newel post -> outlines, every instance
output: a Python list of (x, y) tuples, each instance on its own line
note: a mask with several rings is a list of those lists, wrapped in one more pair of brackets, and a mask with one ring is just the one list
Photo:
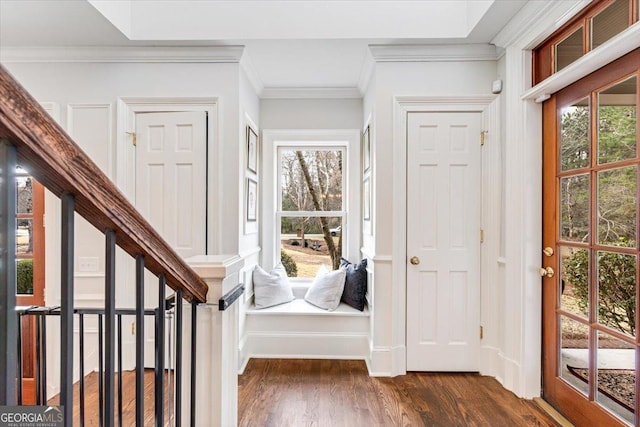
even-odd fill
[[(189, 265), (208, 285), (207, 303), (197, 305), (197, 326), (196, 369), (192, 374), (196, 377), (195, 426), (228, 427), (237, 426), (238, 398), (239, 300), (232, 304), (224, 311), (220, 311), (218, 305), (219, 299), (239, 284), (239, 271), (244, 265), (244, 260), (237, 256), (218, 255), (214, 256), (196, 256), (186, 260)], [(183, 367), (187, 367), (190, 359), (191, 315), (192, 306), (186, 303), (183, 307), (185, 320), (183, 324), (183, 346), (184, 356)], [(182, 382), (184, 391), (188, 391), (190, 386), (190, 375), (184, 375)], [(189, 407), (190, 392), (184, 392), (183, 407)], [(183, 425), (189, 425), (189, 411), (184, 411), (182, 418)]]

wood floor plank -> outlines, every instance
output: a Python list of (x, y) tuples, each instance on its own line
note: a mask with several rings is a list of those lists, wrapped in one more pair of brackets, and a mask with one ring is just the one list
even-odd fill
[(502, 387), (495, 379), (471, 373), (412, 373), (392, 378), (369, 377), (364, 361), (289, 359), (252, 359), (239, 379), (239, 427), (326, 426), (330, 427), (375, 426), (440, 426), (444, 427), (461, 426), (560, 426), (532, 401), (520, 399)]

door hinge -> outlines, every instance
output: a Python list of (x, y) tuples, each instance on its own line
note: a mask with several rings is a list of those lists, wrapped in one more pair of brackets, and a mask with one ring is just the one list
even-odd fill
[(484, 146), (485, 142), (485, 138), (488, 131), (481, 131), (480, 134), (480, 140), (481, 146)]
[(125, 132), (126, 134), (131, 136), (132, 138), (132, 144), (133, 146), (137, 146), (137, 137), (135, 132)]
[(480, 338), (482, 341), (483, 337), (483, 326), (480, 326)]
[(136, 324), (137, 323), (133, 322), (131, 324), (131, 335), (135, 335), (136, 333)]
[(480, 243), (483, 243), (484, 241), (484, 231), (482, 228), (480, 231)]

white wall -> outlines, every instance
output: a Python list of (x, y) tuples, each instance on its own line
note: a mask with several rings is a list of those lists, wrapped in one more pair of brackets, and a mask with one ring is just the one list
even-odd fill
[(358, 129), (362, 127), (362, 99), (262, 99), (260, 107), (262, 129)]
[(394, 259), (394, 252), (398, 252), (399, 247), (406, 247), (406, 219), (398, 216), (395, 206), (407, 203), (398, 194), (398, 185), (406, 180), (406, 159), (397, 159), (398, 152), (405, 152), (398, 144), (406, 144), (406, 141), (394, 141), (394, 96), (458, 96), (491, 95), (491, 82), (497, 77), (496, 61), (463, 61), (457, 62), (404, 62), (400, 63), (376, 62), (374, 89), (375, 93), (374, 112), (372, 150), (374, 201), (372, 224), (375, 241), (371, 242), (373, 249), (365, 248), (373, 258), (374, 269), (372, 349), (370, 367), (374, 375), (401, 375), (406, 371), (405, 330), (405, 317), (406, 295), (404, 283), (395, 283), (397, 272), (406, 270), (406, 259)]
[[(239, 214), (236, 220), (238, 225), (239, 241), (239, 254), (244, 260), (244, 266), (239, 272), (239, 281), (245, 284), (245, 292), (242, 300), (243, 304), (239, 304), (239, 322), (238, 329), (241, 337), (243, 336), (245, 317), (245, 310), (251, 299), (253, 293), (252, 274), (255, 265), (259, 263), (261, 252), (260, 244), (261, 230), (264, 224), (259, 214), (257, 223), (250, 223), (246, 222), (247, 199), (246, 194), (247, 179), (251, 178), (258, 182), (258, 196), (263, 196), (262, 175), (263, 168), (262, 161), (260, 117), (260, 101), (243, 68), (241, 67), (239, 85), (239, 140), (238, 144), (239, 160), (238, 176), (239, 182)], [(258, 169), (256, 174), (248, 170), (247, 143), (247, 126), (251, 127), (259, 137), (258, 149)], [(258, 205), (259, 210), (262, 202), (259, 198)], [(239, 362), (238, 366), (244, 366)]]

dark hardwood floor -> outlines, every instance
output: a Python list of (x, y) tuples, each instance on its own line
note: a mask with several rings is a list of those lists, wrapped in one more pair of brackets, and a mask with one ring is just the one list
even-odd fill
[[(73, 426), (100, 426), (99, 409), (99, 377), (97, 372), (93, 372), (85, 376), (85, 415), (83, 424), (80, 419), (80, 397), (79, 382), (74, 383), (74, 393)], [(123, 426), (135, 426), (135, 371), (125, 371), (122, 376), (123, 380)], [(154, 370), (145, 368), (144, 409), (144, 426), (153, 426), (155, 421), (154, 380)], [(170, 403), (168, 392), (169, 390), (168, 377), (165, 373), (165, 394), (164, 413), (165, 425), (174, 425), (169, 407)], [(59, 401), (59, 394), (48, 400), (48, 405), (56, 405)], [(115, 425), (119, 425), (117, 409), (118, 401), (116, 392), (115, 403), (116, 410), (115, 417)], [(117, 375), (114, 382), (117, 390), (118, 378)]]
[(531, 401), (520, 399), (502, 387), (495, 379), (474, 374), (414, 373), (393, 378), (381, 378), (369, 377), (364, 361), (324, 360), (252, 359), (239, 379), (239, 426), (255, 427), (272, 426), (362, 427), (379, 426), (440, 426), (444, 427), (463, 426), (559, 426), (555, 421)]

